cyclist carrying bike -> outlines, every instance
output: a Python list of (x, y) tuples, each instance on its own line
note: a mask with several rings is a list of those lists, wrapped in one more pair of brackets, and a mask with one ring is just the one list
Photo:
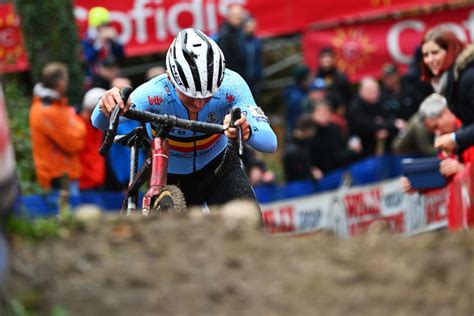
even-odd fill
[[(119, 89), (115, 88), (108, 90), (100, 100), (92, 115), (92, 121), (94, 126), (103, 130), (107, 129), (110, 114), (118, 103), (123, 113), (131, 107), (143, 111), (148, 111), (158, 114), (170, 114), (180, 118), (224, 125), (226, 129), (224, 134), (211, 135), (177, 129), (173, 129), (168, 136), (170, 151), (168, 174), (168, 183), (178, 185), (183, 192), (188, 205), (202, 205), (205, 201), (209, 206), (222, 204), (234, 199), (249, 199), (256, 202), (256, 197), (236, 155), (225, 167), (221, 175), (216, 175), (215, 171), (223, 158), (228, 138), (237, 138), (237, 129), (229, 127), (231, 108), (240, 107), (243, 115), (234, 124), (242, 128), (242, 139), (255, 149), (264, 152), (275, 152), (277, 145), (277, 139), (264, 112), (257, 106), (248, 86), (240, 75), (229, 69), (225, 69), (225, 61), (222, 51), (214, 41), (199, 30), (188, 28), (179, 32), (173, 41), (167, 53), (166, 60), (167, 73), (156, 77), (138, 87), (131, 95), (126, 105), (121, 99)], [(151, 132), (156, 134), (157, 127), (152, 124)]]

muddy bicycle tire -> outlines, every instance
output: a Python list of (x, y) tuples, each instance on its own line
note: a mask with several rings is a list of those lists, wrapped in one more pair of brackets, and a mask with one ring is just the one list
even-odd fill
[(182, 213), (186, 211), (186, 204), (184, 196), (180, 189), (174, 185), (167, 185), (157, 198), (155, 198), (151, 205), (150, 214), (157, 215), (167, 213)]

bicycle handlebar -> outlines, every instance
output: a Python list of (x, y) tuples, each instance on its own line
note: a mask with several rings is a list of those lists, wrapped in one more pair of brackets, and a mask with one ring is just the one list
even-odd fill
[[(110, 116), (109, 127), (107, 131), (103, 142), (98, 152), (103, 156), (105, 156), (109, 150), (112, 144), (118, 127), (119, 119), (119, 114), (120, 108), (117, 104)], [(124, 87), (120, 92), (121, 98), (125, 105), (129, 97), (133, 90), (131, 87)]]
[(223, 133), (225, 130), (223, 126), (218, 124), (202, 122), (188, 120), (179, 118), (175, 116), (166, 114), (157, 114), (149, 112), (140, 111), (132, 109), (129, 109), (123, 116), (130, 119), (139, 121), (145, 123), (150, 122), (154, 122), (163, 125), (180, 128), (193, 131), (206, 133), (219, 134)]

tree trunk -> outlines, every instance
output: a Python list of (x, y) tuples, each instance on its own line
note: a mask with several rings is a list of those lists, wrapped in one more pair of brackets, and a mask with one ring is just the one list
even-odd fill
[(55, 61), (62, 62), (68, 67), (70, 79), (68, 94), (69, 99), (72, 104), (79, 104), (82, 94), (84, 73), (81, 67), (80, 58), (80, 45), (73, 12), (73, 0), (49, 0), (45, 1), (31, 0), (14, 0), (17, 11), (21, 18), (21, 24), (33, 78), (36, 83), (40, 80), (41, 70), (45, 64)]

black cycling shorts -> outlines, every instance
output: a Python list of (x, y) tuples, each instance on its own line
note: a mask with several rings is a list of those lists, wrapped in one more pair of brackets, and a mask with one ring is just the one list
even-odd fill
[(185, 175), (173, 174), (168, 174), (168, 184), (175, 184), (180, 188), (184, 195), (188, 206), (197, 205), (201, 206), (205, 201), (210, 208), (214, 205), (220, 205), (235, 199), (244, 199), (254, 201), (258, 205), (255, 194), (244, 171), (241, 166), (241, 162), (234, 151), (224, 166), (221, 175), (215, 175), (215, 171), (219, 165), (223, 158), (224, 153), (220, 154), (202, 169), (194, 173)]

